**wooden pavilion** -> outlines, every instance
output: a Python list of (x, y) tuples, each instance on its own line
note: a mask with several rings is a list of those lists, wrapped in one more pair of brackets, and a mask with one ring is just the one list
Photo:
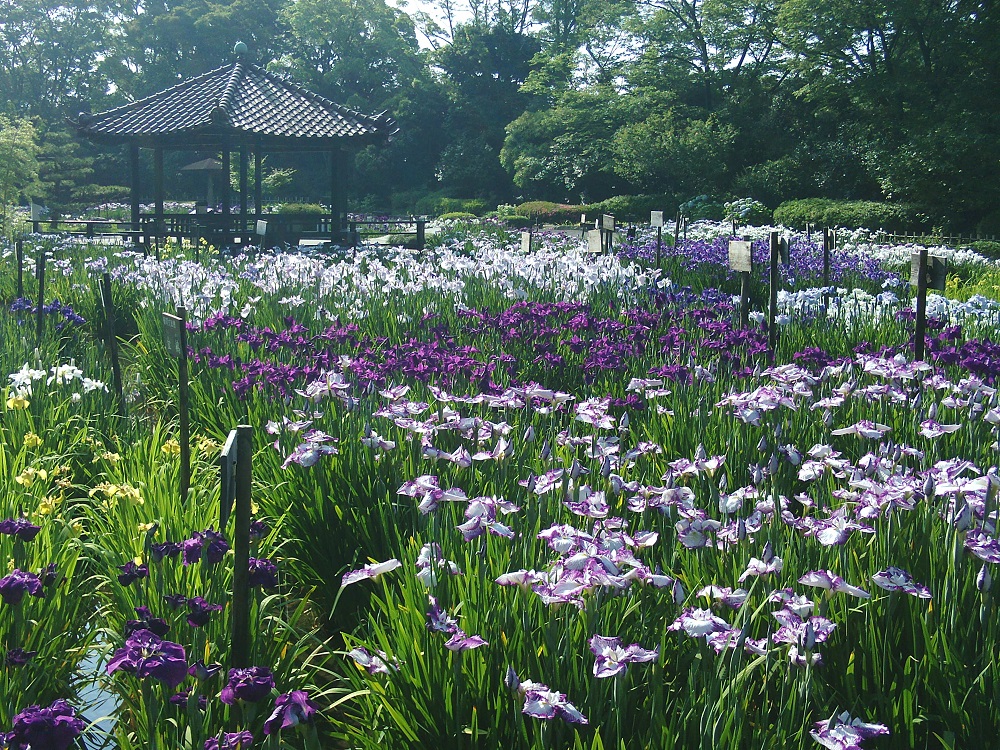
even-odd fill
[[(296, 242), (305, 235), (342, 243), (347, 227), (346, 187), (347, 149), (372, 143), (387, 143), (397, 131), (395, 121), (385, 113), (372, 116), (353, 111), (309, 91), (291, 81), (246, 61), (246, 44), (236, 44), (233, 62), (121, 107), (96, 114), (82, 113), (74, 123), (80, 136), (101, 144), (129, 144), (132, 233), (137, 244), (140, 237), (163, 239), (172, 236), (205, 239), (217, 246), (254, 243), (260, 221), (266, 221), (267, 242)], [(261, 164), (262, 154), (288, 151), (325, 152), (329, 159), (331, 215), (298, 217), (262, 213)], [(167, 150), (221, 152), (222, 170), (219, 211), (213, 213), (169, 214), (164, 213), (163, 156)], [(154, 161), (154, 210), (151, 215), (140, 212), (140, 148), (152, 149)], [(228, 176), (234, 153), (239, 161), (239, 213), (233, 211)], [(248, 204), (249, 158), (254, 158), (253, 213)]]

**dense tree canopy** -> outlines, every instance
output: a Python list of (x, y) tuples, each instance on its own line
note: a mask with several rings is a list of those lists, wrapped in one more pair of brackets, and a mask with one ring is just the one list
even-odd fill
[[(901, 200), (954, 227), (1000, 231), (1000, 141), (996, 114), (1000, 109), (1000, 23), (995, 4), (974, 0), (488, 0), (435, 0), (409, 12), (382, 0), (0, 0), (0, 84), (8, 118), (31, 117), (41, 155), (40, 192), (60, 212), (97, 194), (87, 182), (121, 183), (120, 155), (94, 161), (90, 144), (72, 145), (63, 123), (83, 108), (102, 109), (144, 96), (226, 62), (236, 41), (246, 42), (256, 60), (347, 106), (372, 113), (388, 109), (400, 124), (400, 136), (387, 147), (367, 147), (354, 156), (354, 201), (374, 209), (412, 210), (418, 195), (503, 201), (520, 198), (579, 201), (640, 192), (667, 196), (679, 203), (697, 195), (756, 198), (772, 206), (793, 196)], [(312, 160), (275, 160), (274, 166), (295, 169), (299, 194), (322, 193), (326, 172)]]

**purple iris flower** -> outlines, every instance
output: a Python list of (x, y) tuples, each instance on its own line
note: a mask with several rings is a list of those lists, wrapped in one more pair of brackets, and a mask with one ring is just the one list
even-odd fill
[(931, 599), (931, 593), (928, 587), (915, 582), (911, 574), (907, 571), (890, 565), (887, 569), (872, 576), (872, 580), (880, 587), (888, 591), (902, 591), (913, 596), (924, 599)]
[(50, 563), (40, 571), (39, 576), (42, 581), (44, 587), (51, 587), (56, 581), (57, 577), (57, 568), (55, 563)]
[[(186, 707), (190, 699), (192, 690), (184, 690), (170, 696), (169, 701), (172, 705)], [(198, 709), (204, 711), (207, 707), (207, 695), (198, 695), (196, 699), (196, 704)]]
[(8, 575), (0, 579), (0, 596), (6, 605), (15, 606), (20, 604), (25, 594), (40, 598), (44, 598), (43, 584), (40, 578), (35, 574), (15, 569)]
[(162, 596), (164, 600), (173, 610), (187, 605), (188, 599), (184, 594), (178, 594), (171, 594)]
[(221, 562), (230, 548), (223, 535), (210, 528), (203, 531), (194, 533), (191, 537), (180, 544), (184, 565), (191, 565), (200, 560), (204, 554), (206, 564), (217, 564)]
[(121, 572), (117, 577), (122, 586), (129, 586), (134, 582), (149, 577), (149, 570), (147, 564), (139, 565), (132, 561), (128, 561), (127, 563), (118, 567)]
[(227, 705), (233, 705), (238, 701), (257, 703), (269, 696), (275, 685), (273, 675), (269, 669), (262, 667), (251, 667), (247, 668), (234, 668), (229, 670), (229, 677), (227, 685), (221, 691), (220, 700)]
[(187, 677), (187, 667), (185, 650), (182, 645), (164, 640), (149, 630), (139, 630), (129, 636), (124, 647), (114, 653), (106, 668), (108, 675), (120, 670), (140, 678), (151, 677), (165, 683), (170, 689), (174, 689)]
[(520, 683), (519, 690), (524, 694), (525, 700), (521, 713), (540, 719), (547, 720), (558, 717), (569, 723), (587, 724), (588, 720), (573, 704), (569, 702), (565, 694), (550, 690), (547, 685), (527, 681)]
[(234, 733), (224, 733), (218, 738), (214, 737), (206, 740), (204, 746), (204, 750), (248, 750), (252, 745), (254, 739), (252, 733), (247, 730)]
[(268, 559), (260, 559), (251, 557), (248, 562), (249, 572), (249, 578), (248, 585), (252, 588), (272, 589), (278, 587), (277, 568), (274, 562)]
[(823, 747), (829, 750), (860, 750), (862, 741), (878, 736), (890, 734), (888, 728), (884, 725), (864, 722), (856, 718), (852, 718), (848, 712), (844, 712), (834, 718), (816, 723), (816, 729), (810, 731), (811, 737)]
[(429, 596), (429, 600), (430, 608), (427, 613), (427, 628), (433, 632), (437, 632), (451, 634), (458, 632), (458, 623), (439, 606), (435, 597)]
[(165, 619), (154, 617), (148, 607), (141, 606), (135, 608), (138, 618), (133, 620), (127, 620), (124, 629), (124, 634), (126, 638), (141, 630), (147, 630), (159, 637), (164, 637), (169, 630), (169, 626)]
[(175, 542), (167, 541), (165, 542), (151, 545), (150, 552), (150, 556), (153, 562), (159, 562), (168, 557), (175, 557), (181, 552), (182, 544)]
[(402, 564), (397, 558), (392, 558), (387, 561), (366, 565), (361, 568), (344, 574), (342, 578), (342, 586), (346, 586), (367, 579), (373, 579), (385, 573), (390, 572), (402, 566)]
[(24, 542), (29, 542), (35, 538), (41, 527), (33, 524), (26, 518), (21, 517), (0, 521), (0, 534), (14, 536)]
[(295, 690), (277, 697), (275, 701), (275, 708), (264, 724), (264, 735), (270, 735), (281, 730), (292, 728), (311, 721), (319, 707), (310, 699), (305, 691)]
[(23, 666), (35, 656), (37, 655), (37, 651), (26, 651), (20, 647), (8, 650), (2, 662), (8, 667), (14, 668)]
[(668, 630), (678, 631), (683, 629), (691, 638), (706, 637), (716, 632), (726, 631), (730, 628), (729, 623), (714, 615), (709, 609), (689, 608), (683, 610), (682, 614), (669, 626)]
[(189, 610), (187, 621), (190, 626), (195, 628), (202, 627), (208, 623), (212, 612), (223, 610), (223, 605), (210, 603), (201, 596), (188, 599), (187, 604)]
[(658, 649), (647, 650), (635, 643), (623, 648), (619, 637), (607, 637), (595, 634), (589, 641), (590, 650), (595, 654), (594, 675), (599, 678), (610, 677), (625, 673), (629, 663), (641, 663), (655, 661), (658, 657)]
[(454, 652), (460, 652), (477, 648), (489, 645), (487, 641), (477, 635), (470, 636), (460, 629), (457, 629), (445, 644), (446, 648)]
[(357, 647), (348, 653), (348, 656), (352, 658), (357, 666), (366, 670), (370, 674), (390, 674), (390, 668), (394, 670), (398, 669), (398, 660), (390, 660), (388, 656), (385, 652), (378, 650), (373, 654), (363, 647)]
[(56, 700), (46, 708), (36, 705), (29, 706), (13, 717), (12, 731), (6, 735), (7, 747), (12, 750), (67, 750), (86, 727), (86, 722), (76, 716), (75, 709), (63, 700)]
[(205, 681), (212, 678), (221, 671), (223, 665), (216, 663), (205, 665), (203, 660), (200, 660), (190, 666), (188, 670), (188, 674), (201, 681)]
[(821, 588), (827, 590), (829, 596), (836, 592), (842, 592), (865, 599), (870, 598), (870, 593), (846, 583), (846, 581), (829, 570), (817, 570), (808, 572), (797, 581), (801, 584)]

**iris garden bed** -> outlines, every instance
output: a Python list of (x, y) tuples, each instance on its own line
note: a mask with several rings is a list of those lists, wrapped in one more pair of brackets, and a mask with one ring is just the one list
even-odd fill
[[(821, 252), (806, 236), (794, 236), (780, 303), (778, 350), (771, 364), (762, 314), (741, 330), (721, 227), (695, 224), (682, 246), (663, 250), (660, 269), (649, 236), (611, 256), (589, 256), (574, 238), (546, 237), (530, 255), (501, 226), (457, 224), (431, 252), (363, 250), (335, 259), (287, 253), (198, 264), (181, 256), (160, 260), (42, 237), (29, 238), (27, 255), (50, 254), (45, 337), (36, 349), (32, 299), (17, 299), (9, 249), (0, 282), (0, 363), (8, 374), (2, 406), (0, 549), (9, 563), (1, 586), (0, 651), (6, 652), (0, 726), (20, 748), (31, 730), (110, 747), (831, 747), (963, 747), (988, 745), (997, 730), (996, 612), (991, 589), (1000, 550), (996, 537), (998, 398), (997, 302), (931, 297), (927, 363), (912, 362), (913, 314), (904, 280), (909, 251), (846, 235), (834, 262), (833, 288), (820, 290)], [(232, 529), (219, 529), (216, 459), (229, 428), (254, 425), (254, 670), (228, 672)], [(175, 365), (163, 348), (159, 315), (181, 303), (188, 309), (195, 467), (190, 497), (180, 504)], [(115, 283), (129, 417), (117, 417), (103, 343), (97, 280), (107, 270)], [(118, 708), (113, 725), (89, 714), (74, 694), (73, 673), (94, 656)], [(993, 273), (991, 260), (950, 250), (955, 278)], [(754, 253), (763, 257), (766, 234), (758, 231)]]

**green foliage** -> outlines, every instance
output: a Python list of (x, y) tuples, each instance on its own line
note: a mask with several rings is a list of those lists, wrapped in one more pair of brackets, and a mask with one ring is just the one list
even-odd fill
[(51, 127), (42, 136), (38, 155), (39, 167), (39, 178), (42, 188), (41, 197), (49, 211), (51, 220), (57, 220), (68, 213), (80, 210), (86, 206), (87, 201), (92, 201), (99, 196), (91, 187), (91, 179), (94, 173), (92, 156), (85, 152), (81, 153), (81, 142), (66, 127)]
[(926, 217), (922, 217), (911, 205), (895, 203), (880, 203), (868, 201), (841, 201), (815, 198), (788, 201), (780, 205), (774, 212), (774, 223), (797, 228), (804, 228), (807, 223), (822, 226), (856, 228), (877, 228), (889, 231), (900, 231), (927, 223)]
[(530, 201), (519, 204), (516, 208), (517, 214), (535, 217), (539, 222), (547, 224), (579, 224), (580, 215), (588, 210), (585, 206), (556, 203), (548, 201)]
[(676, 203), (676, 199), (668, 195), (625, 195), (615, 196), (599, 202), (580, 207), (589, 217), (594, 218), (601, 214), (611, 214), (620, 222), (624, 221), (649, 222), (650, 212), (656, 210), (663, 210), (668, 217), (672, 212), (672, 208)]
[(714, 114), (704, 119), (687, 119), (673, 109), (663, 113), (653, 114), (642, 122), (621, 128), (614, 137), (614, 149), (617, 159), (615, 166), (616, 173), (630, 180), (642, 189), (692, 194), (711, 190), (721, 182), (727, 173), (727, 164), (737, 132), (734, 126), (722, 122)]
[(735, 193), (749, 196), (759, 201), (772, 210), (785, 201), (793, 199), (801, 195), (804, 187), (801, 171), (801, 166), (793, 156), (784, 156), (778, 159), (751, 165), (746, 168), (734, 179), (732, 188)]
[(320, 215), (328, 213), (328, 211), (318, 204), (304, 203), (286, 203), (278, 206), (278, 213), (283, 214)]
[(703, 194), (690, 199), (679, 206), (679, 209), (682, 215), (693, 221), (706, 219), (713, 220), (721, 220), (725, 214), (725, 205), (707, 195)]
[(457, 211), (445, 213), (436, 218), (441, 221), (467, 220), (476, 218), (476, 214), (468, 212)]
[(744, 198), (724, 203), (723, 218), (728, 221), (738, 221), (742, 223), (759, 224), (771, 222), (772, 213), (765, 204), (750, 198)]
[(9, 234), (11, 230), (10, 222), (11, 210), (18, 202), (22, 195), (37, 195), (41, 187), (38, 177), (39, 173), (39, 164), (38, 160), (39, 148), (35, 128), (27, 118), (16, 118), (12, 119), (0, 114), (0, 232)]

